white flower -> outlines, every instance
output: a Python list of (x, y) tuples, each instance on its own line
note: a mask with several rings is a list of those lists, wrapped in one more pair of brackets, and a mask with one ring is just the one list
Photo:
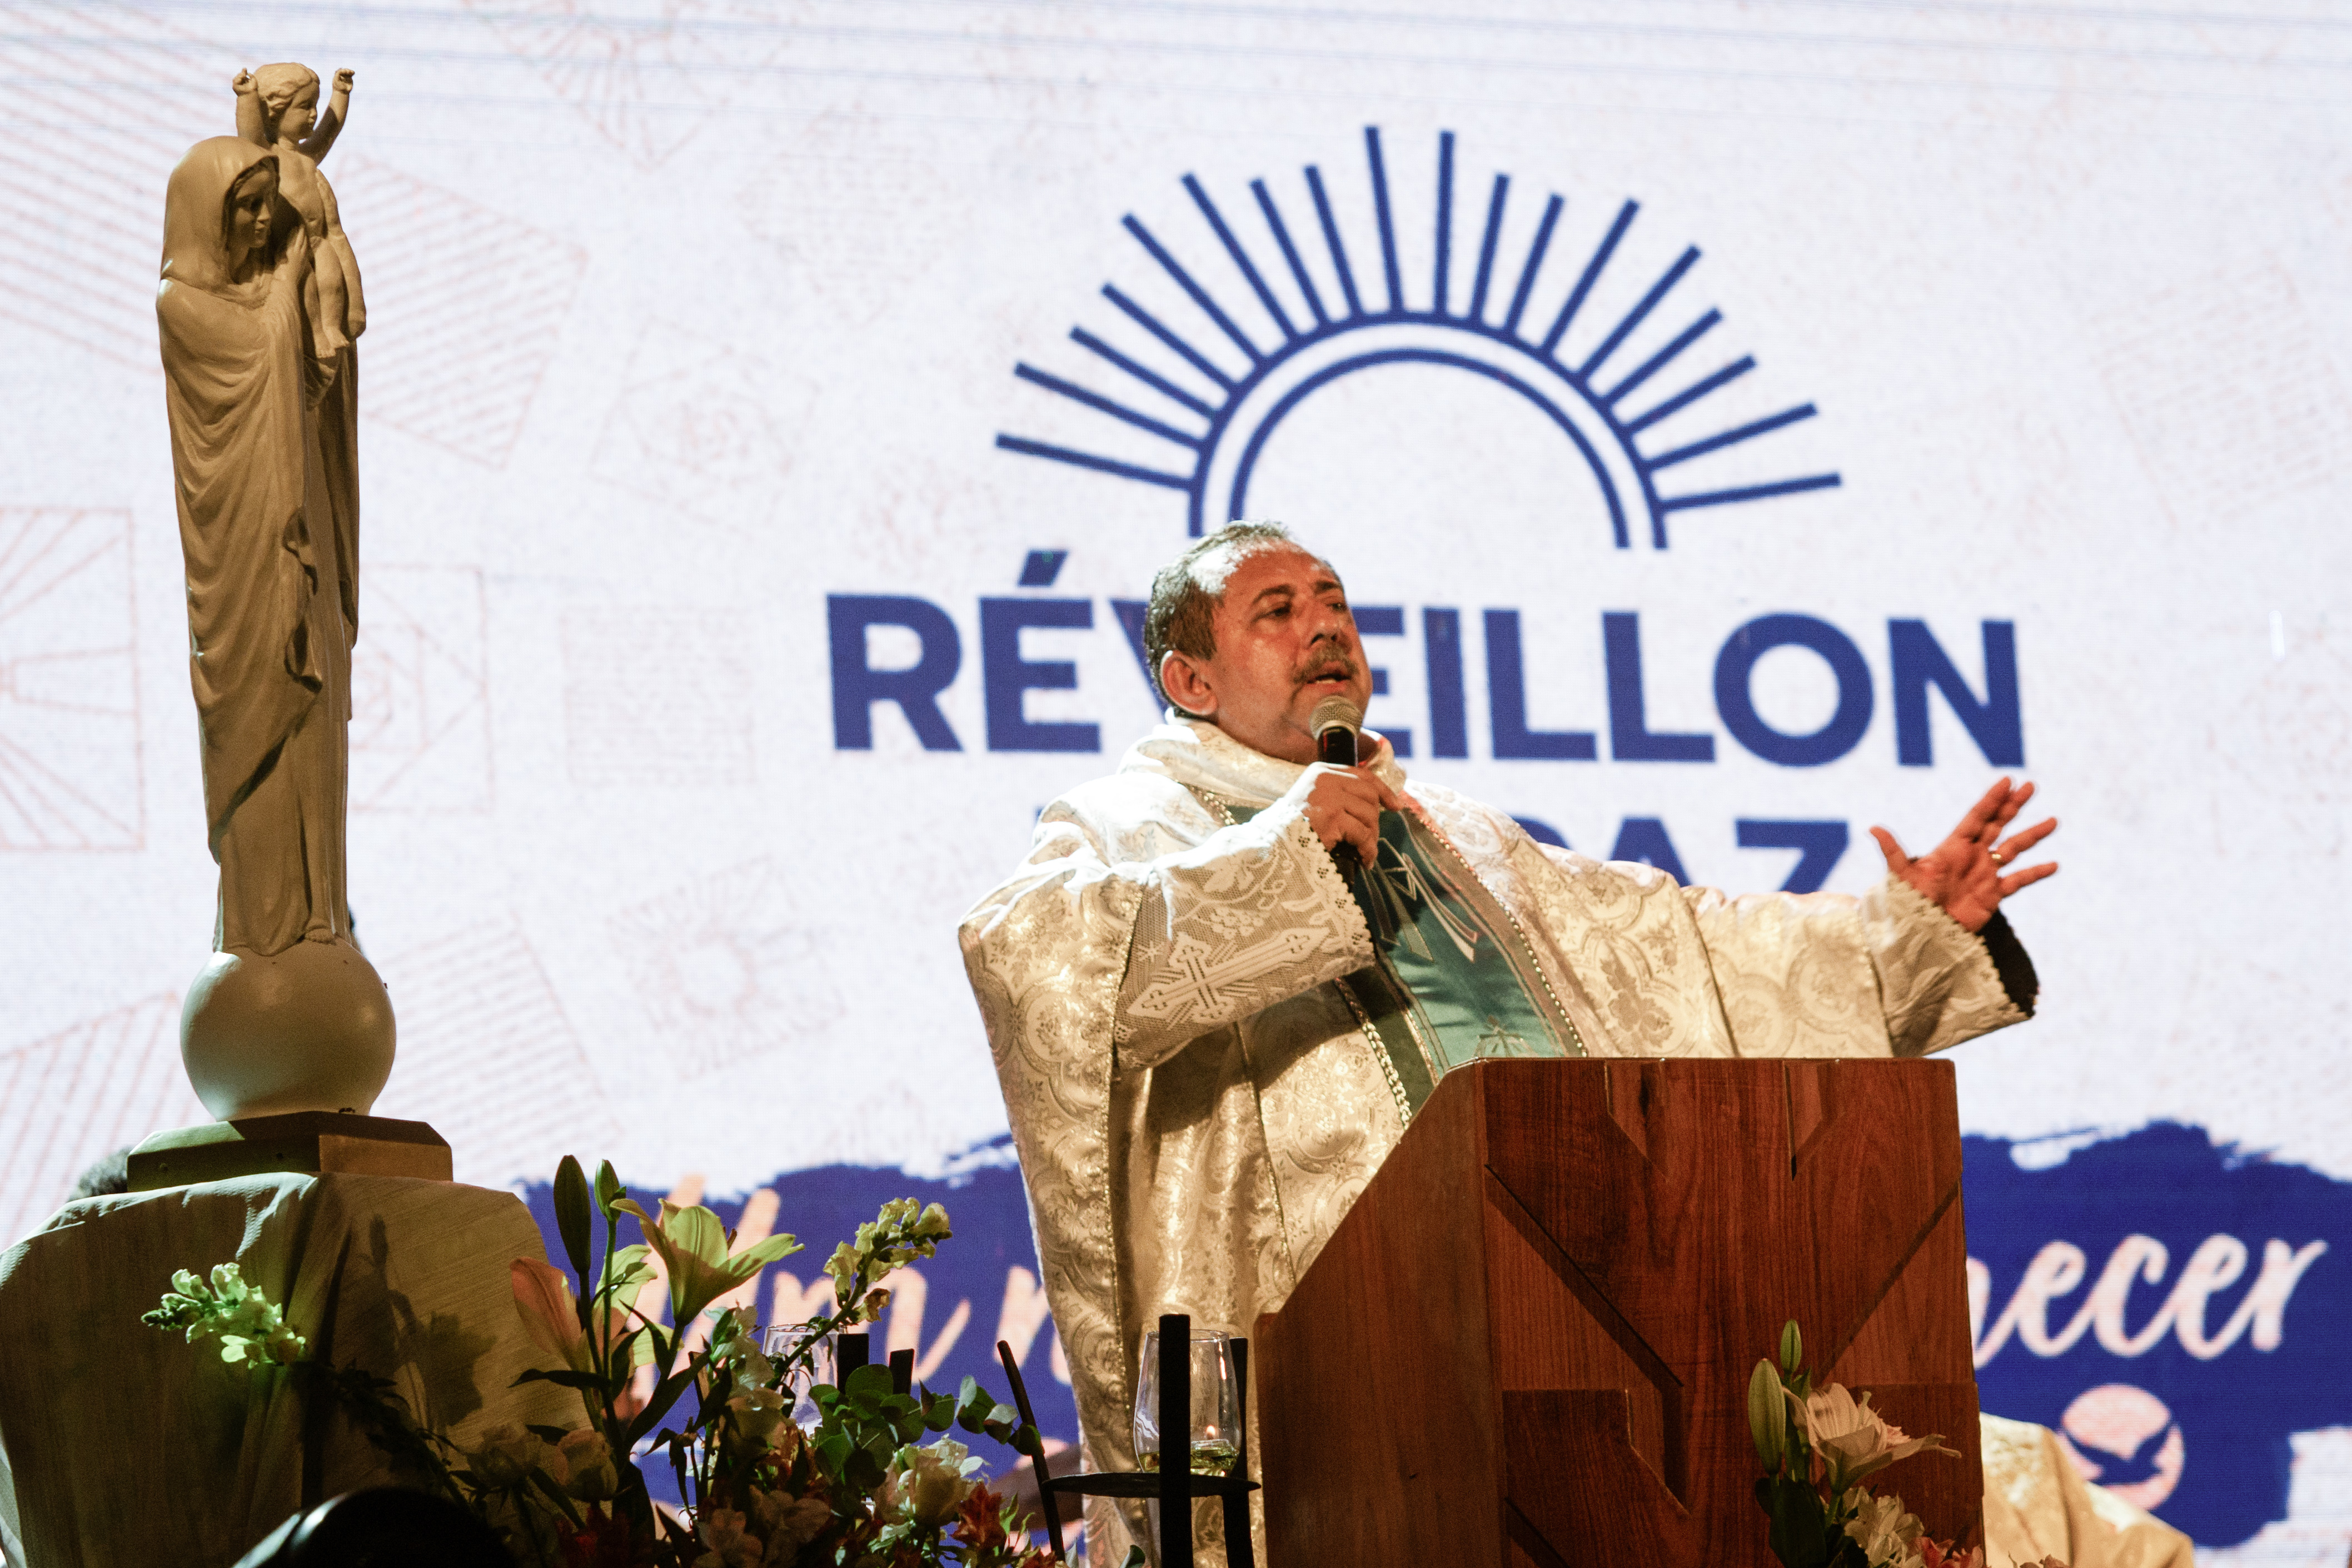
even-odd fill
[(697, 1534), (708, 1550), (696, 1560), (695, 1568), (761, 1568), (764, 1553), (762, 1540), (746, 1531), (746, 1515), (739, 1511), (715, 1508), (703, 1513), (698, 1522)]
[(521, 1426), (512, 1422), (496, 1424), (483, 1430), (478, 1445), (467, 1455), (471, 1467), (485, 1486), (508, 1487), (520, 1483), (535, 1465), (541, 1465), (545, 1444)]
[(1807, 1440), (1826, 1469), (1833, 1493), (1896, 1461), (1924, 1450), (1958, 1457), (1954, 1451), (1941, 1447), (1940, 1434), (1910, 1439), (1870, 1408), (1867, 1392), (1858, 1401), (1842, 1385), (1833, 1384), (1800, 1400), (1790, 1394), (1797, 1422)]
[(727, 1407), (740, 1432), (754, 1445), (768, 1445), (779, 1427), (786, 1424), (788, 1406), (782, 1394), (773, 1388), (755, 1387), (730, 1398)]
[(952, 1521), (978, 1483), (969, 1476), (980, 1464), (961, 1443), (944, 1437), (927, 1448), (901, 1448), (886, 1474), (877, 1500), (882, 1513), (930, 1530)]
[(796, 1499), (786, 1491), (763, 1491), (752, 1489), (752, 1512), (767, 1543), (765, 1563), (772, 1568), (790, 1564), (801, 1548), (815, 1538), (831, 1520), (831, 1508), (824, 1500), (813, 1496)]
[(1869, 1568), (1923, 1568), (1924, 1560), (1916, 1545), (1924, 1526), (1919, 1519), (1905, 1511), (1899, 1497), (1872, 1497), (1856, 1490), (1846, 1494), (1844, 1503), (1856, 1509), (1855, 1516), (1846, 1523), (1843, 1532), (1862, 1547)]
[(557, 1452), (568, 1471), (568, 1490), (572, 1496), (584, 1500), (600, 1501), (612, 1499), (618, 1491), (618, 1469), (604, 1435), (588, 1427), (567, 1433), (557, 1446)]

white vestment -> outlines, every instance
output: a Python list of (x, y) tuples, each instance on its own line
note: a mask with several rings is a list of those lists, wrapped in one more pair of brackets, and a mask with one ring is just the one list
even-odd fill
[[(1277, 1311), (1402, 1133), (1410, 1113), (1385, 1051), (1366, 1035), (1339, 980), (1375, 962), (1366, 924), (1331, 857), (1285, 795), (1303, 770), (1174, 715), (1127, 754), (1116, 775), (1082, 785), (1043, 810), (1028, 861), (966, 915), (961, 933), (967, 969), (983, 1016), (1027, 1187), (1049, 1301), (1073, 1377), (1089, 1469), (1132, 1469), (1131, 1407), (1141, 1334), (1164, 1312), (1247, 1335), (1260, 1312)], [(1859, 898), (1827, 894), (1724, 896), (1639, 864), (1608, 863), (1537, 843), (1507, 816), (1438, 785), (1407, 780), (1383, 741), (1373, 763), (1503, 904), (1586, 1051), (1596, 1056), (1877, 1057), (1922, 1055), (2022, 1019), (1982, 941), (1893, 878)], [(1100, 1503), (1088, 1514), (1092, 1561), (1117, 1564), (1135, 1524)], [(1236, 824), (1223, 806), (1266, 808)]]

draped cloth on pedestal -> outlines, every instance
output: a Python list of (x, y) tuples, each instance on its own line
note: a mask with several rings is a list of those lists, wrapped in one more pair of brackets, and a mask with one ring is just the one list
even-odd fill
[(580, 1425), (579, 1396), (550, 1384), (509, 1385), (541, 1360), (513, 1308), (509, 1262), (545, 1255), (530, 1214), (511, 1194), (436, 1181), (347, 1176), (274, 1176), (74, 1202), (0, 1260), (0, 1542), (10, 1562), (42, 1568), (225, 1568), (299, 1506), (392, 1479), (379, 1452), (336, 1416), (310, 1428), (282, 1370), (239, 1374), (222, 1364), (217, 1346), (141, 1323), (181, 1268), (200, 1273), (232, 1260), (310, 1341), (313, 1357), (388, 1377), (425, 1425), (446, 1427), (462, 1445), (498, 1421)]

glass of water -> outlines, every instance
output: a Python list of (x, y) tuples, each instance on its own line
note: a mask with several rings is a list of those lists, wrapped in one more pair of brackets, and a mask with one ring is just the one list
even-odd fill
[(822, 1417), (808, 1391), (816, 1384), (837, 1385), (836, 1335), (817, 1322), (770, 1325), (763, 1333), (762, 1353), (779, 1364), (814, 1343), (810, 1354), (788, 1370), (784, 1384), (794, 1401), (791, 1418), (803, 1428), (814, 1428)]
[[(1243, 1435), (1238, 1425), (1241, 1401), (1230, 1333), (1218, 1330), (1194, 1329), (1191, 1334), (1190, 1355), (1191, 1371), (1190, 1467), (1194, 1474), (1223, 1476), (1232, 1474), (1241, 1458)], [(1155, 1328), (1145, 1333), (1133, 1417), (1133, 1431), (1139, 1466), (1147, 1470), (1160, 1468), (1164, 1439), (1160, 1428), (1160, 1333)]]

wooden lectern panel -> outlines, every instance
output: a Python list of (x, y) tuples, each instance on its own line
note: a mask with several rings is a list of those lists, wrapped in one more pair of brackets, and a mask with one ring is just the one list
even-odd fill
[(1959, 1145), (1952, 1070), (1937, 1061), (1486, 1061), (1448, 1074), (1279, 1313), (1262, 1319), (1255, 1337), (1269, 1554), (1276, 1568), (1314, 1561), (1577, 1565), (1770, 1563), (1744, 1411), (1748, 1375), (1791, 1316), (1805, 1326), (1809, 1364), (1859, 1389), (1906, 1432), (1940, 1431), (1963, 1458), (1918, 1457), (1880, 1474), (1940, 1538), (1975, 1530), (1981, 1490), (1959, 1200)]

